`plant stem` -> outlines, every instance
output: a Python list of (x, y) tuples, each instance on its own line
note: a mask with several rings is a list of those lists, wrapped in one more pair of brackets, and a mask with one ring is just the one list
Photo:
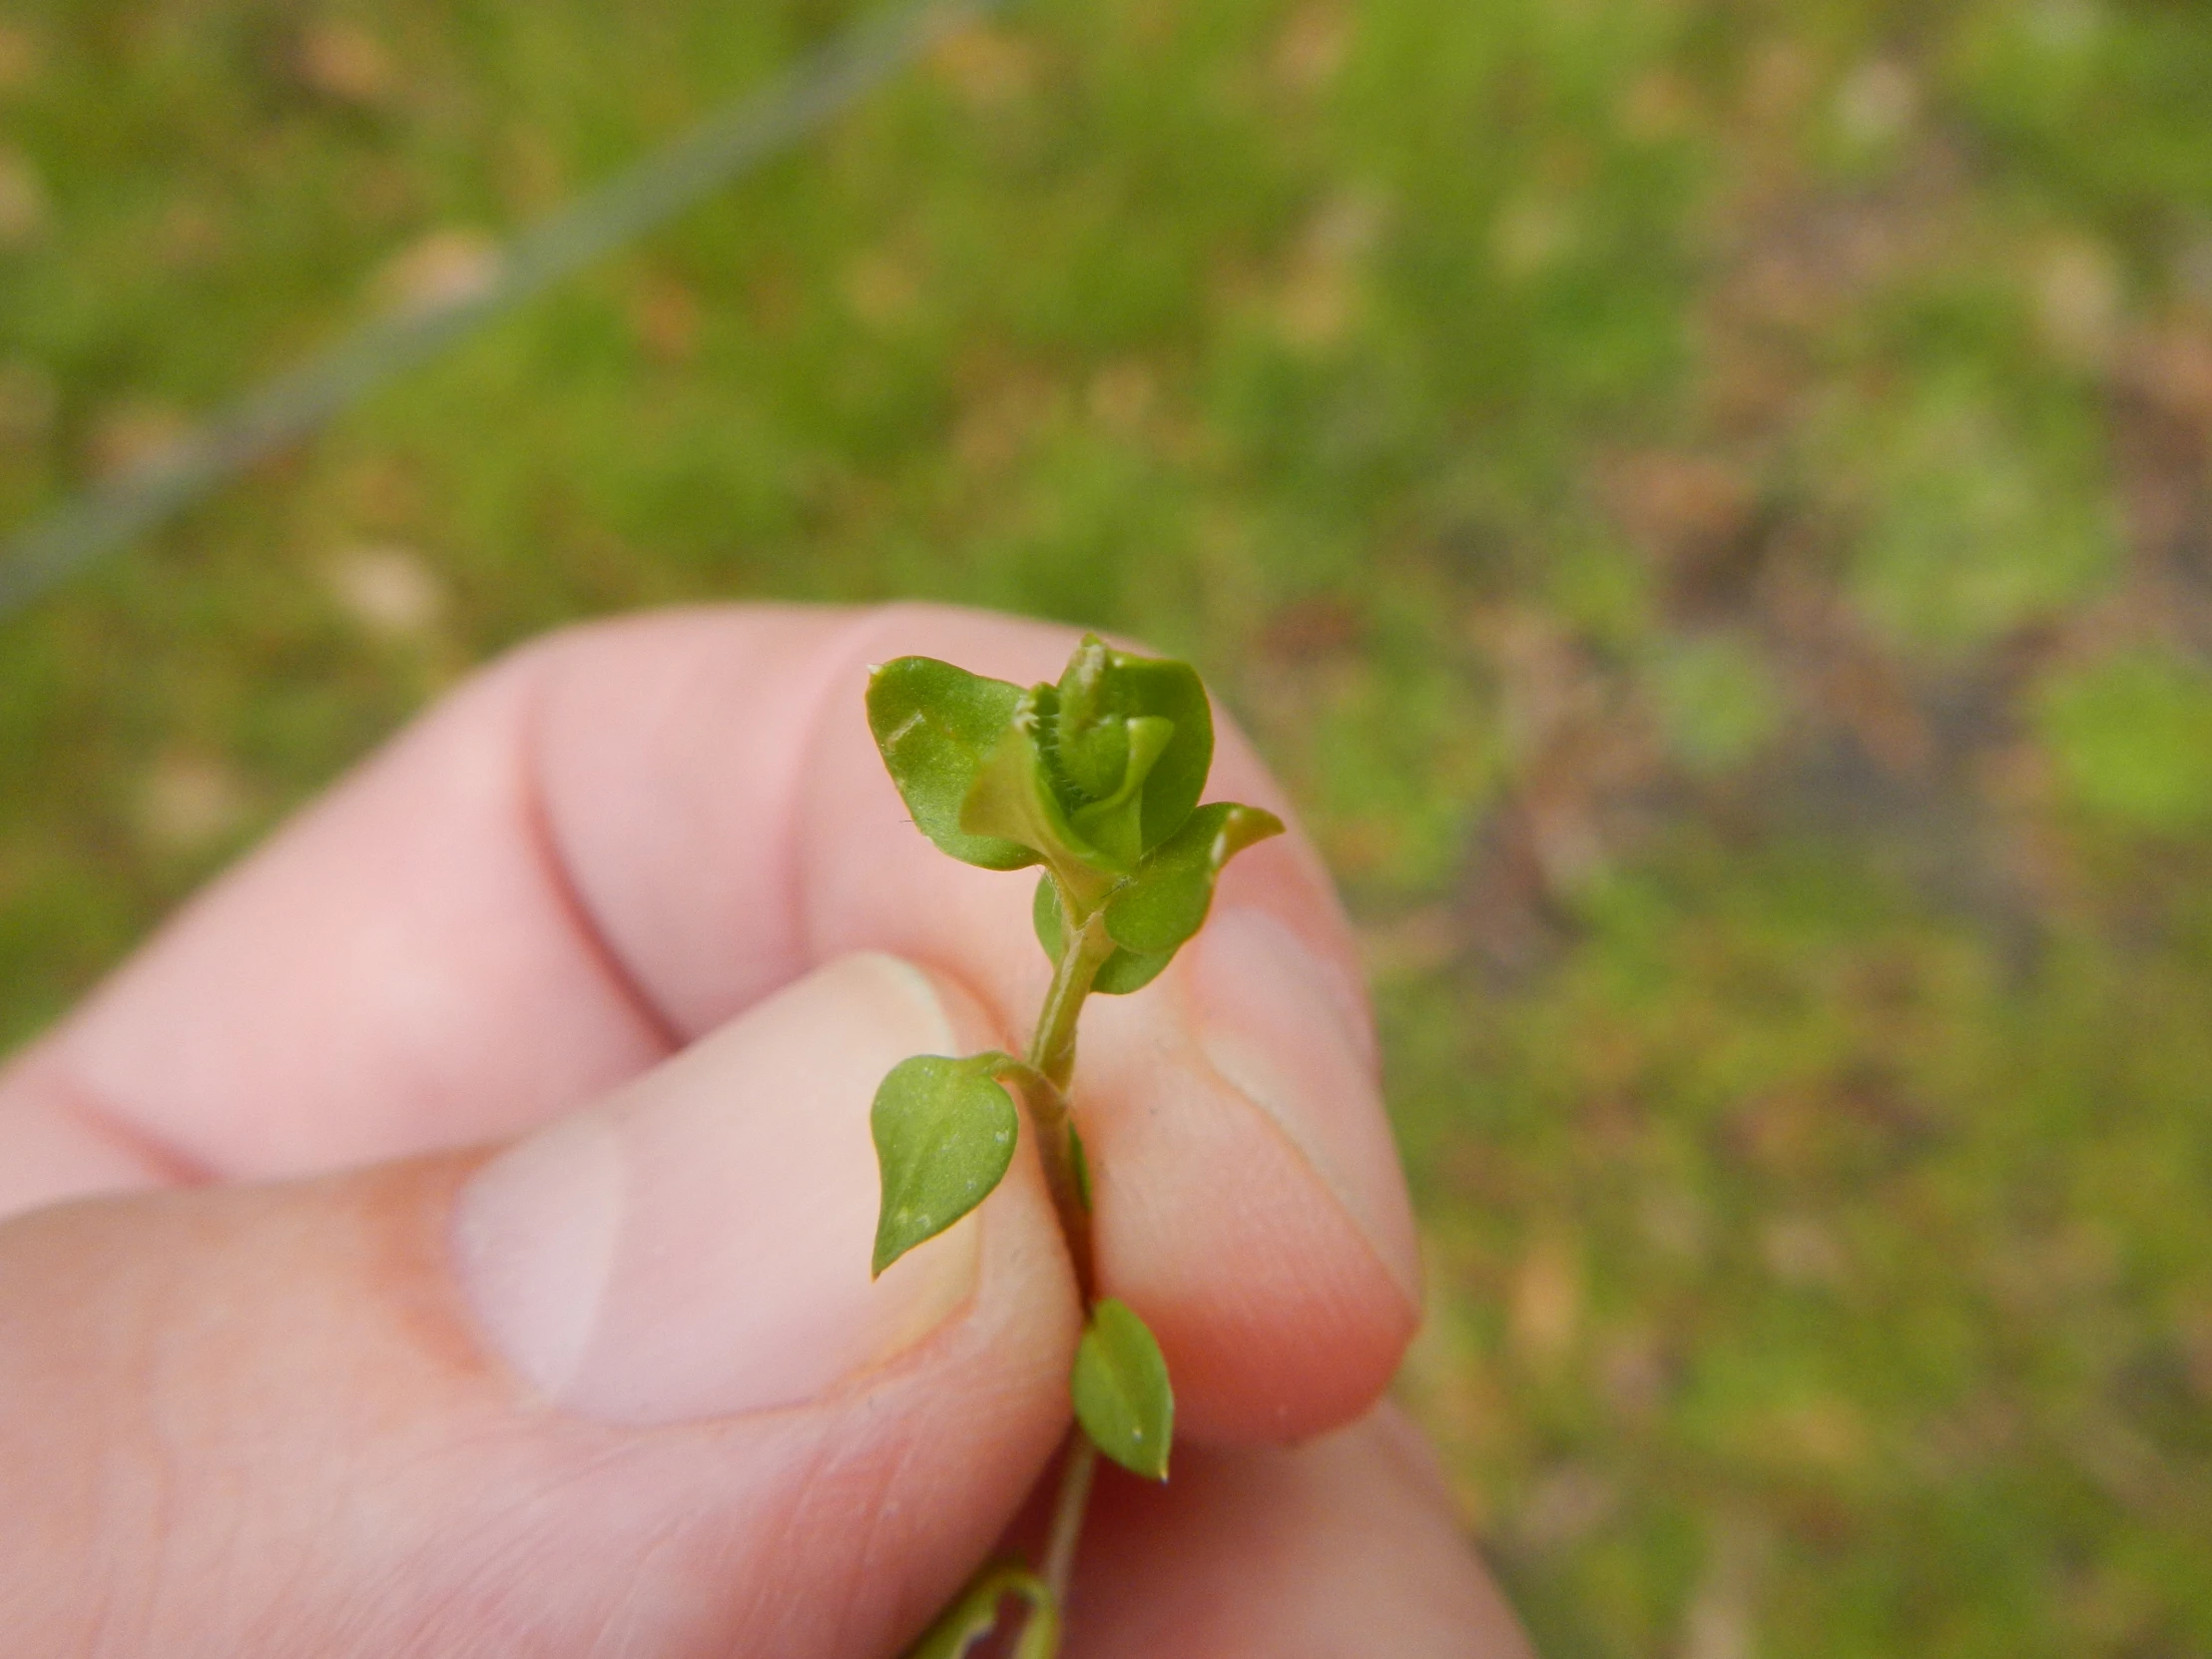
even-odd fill
[(1078, 1544), (1099, 1455), (1095, 1445), (1079, 1425), (1071, 1431), (1055, 1505), (1042, 1574), (1055, 1606), (1064, 1610)]
[(1064, 1092), (1072, 1079), (1078, 1017), (1097, 973), (1115, 948), (1106, 931), (1103, 913), (1094, 911), (1066, 942), (1032, 1036), (1025, 1059)]
[[(1076, 1171), (1074, 1132), (1067, 1092), (1073, 1073), (1078, 1017), (1097, 973), (1115, 948), (1105, 929), (1103, 913), (1094, 911), (1066, 941), (1025, 1056), (1039, 1083), (1028, 1092), (1050, 1190), (1086, 1308), (1094, 1295), (1090, 1216)], [(1099, 1454), (1080, 1424), (1072, 1428), (1062, 1466), (1042, 1573), (1054, 1608), (1063, 1611)]]
[(1024, 1090), (1034, 1123), (1048, 1187), (1085, 1304), (1094, 1294), (1089, 1214), (1075, 1162), (1074, 1129), (1066, 1091), (1073, 1071), (1077, 1021), (1084, 1000), (1101, 965), (1114, 952), (1101, 915), (1094, 913), (1065, 945), (1028, 1047), (1026, 1061), (1033, 1078)]

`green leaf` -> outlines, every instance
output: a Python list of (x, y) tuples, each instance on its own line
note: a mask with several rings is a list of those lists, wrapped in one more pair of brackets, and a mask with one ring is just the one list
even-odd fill
[[(1211, 707), (1197, 671), (1179, 661), (1138, 657), (1112, 649), (1094, 636), (1086, 636), (1071, 658), (1058, 685), (1049, 748), (1058, 776), (1078, 798), (1071, 806), (1079, 825), (1096, 838), (1118, 842), (1112, 848), (1127, 865), (1178, 830), (1200, 800), (1211, 764), (1214, 740)], [(1100, 828), (1104, 821), (1124, 817), (1132, 796), (1135, 800), (1133, 844), (1123, 843), (1124, 830)]]
[(1059, 1623), (1049, 1590), (1042, 1580), (1018, 1563), (996, 1562), (986, 1565), (906, 1652), (905, 1659), (962, 1659), (996, 1630), (1001, 1605), (1009, 1596), (1021, 1599), (1027, 1610), (1023, 1632), (1015, 1651), (1015, 1659), (1049, 1659), (1056, 1649)]
[(1052, 687), (1044, 686), (1019, 695), (1005, 731), (983, 759), (959, 813), (959, 827), (969, 833), (1002, 838), (1037, 850), (1066, 881), (1103, 888), (1116, 862), (1111, 854), (1091, 844), (1074, 826), (1050, 776), (1044, 753)]
[(1126, 775), (1126, 725), (1127, 711), (1110, 706), (1107, 684), (1113, 653), (1097, 635), (1086, 635), (1073, 653), (1055, 690), (1055, 752), (1064, 778), (1081, 799), (1096, 801), (1114, 794)]
[(878, 1275), (910, 1249), (960, 1220), (997, 1186), (1011, 1162), (1018, 1130), (1018, 1112), (997, 1076), (1016, 1062), (996, 1052), (961, 1059), (919, 1055), (898, 1063), (878, 1087), (871, 1110), (871, 1131), (878, 1158), (882, 1192), (871, 1273)]
[[(1282, 822), (1263, 810), (1223, 803), (1199, 808), (1175, 836), (1147, 857), (1135, 873), (1110, 887), (1104, 905), (1108, 933), (1119, 946), (1098, 971), (1091, 989), (1103, 994), (1128, 994), (1148, 984), (1168, 965), (1177, 950), (1204, 924), (1220, 870), (1239, 850), (1283, 831)], [(1057, 962), (1066, 945), (1066, 920), (1054, 878), (1042, 877), (1032, 898), (1033, 931), (1047, 955)]]
[(1118, 948), (1100, 968), (1091, 988), (1100, 994), (1117, 995), (1130, 994), (1151, 983), (1172, 961), (1174, 952), (1142, 954)]
[[(1127, 994), (1143, 987), (1156, 977), (1172, 959), (1173, 952), (1144, 955), (1117, 948), (1099, 969), (1091, 988), (1103, 994)], [(1032, 926), (1046, 954), (1056, 963), (1065, 948), (1065, 928), (1058, 894), (1052, 876), (1041, 877), (1033, 899)]]
[(1136, 1474), (1156, 1480), (1166, 1480), (1172, 1439), (1174, 1404), (1166, 1364), (1156, 1341), (1141, 1319), (1121, 1301), (1109, 1298), (1096, 1303), (1078, 1349), (1070, 1385), (1076, 1414), (1083, 1428), (1104, 1454)]
[(1105, 906), (1106, 931), (1122, 949), (1136, 956), (1172, 955), (1205, 921), (1220, 870), (1240, 849), (1284, 831), (1282, 822), (1263, 810), (1219, 802), (1196, 810), (1174, 836), (1148, 856), (1136, 874), (1115, 889)]
[(1119, 747), (1125, 764), (1122, 778), (1109, 796), (1084, 802), (1070, 813), (1070, 822), (1087, 841), (1108, 851), (1122, 868), (1134, 865), (1145, 850), (1142, 834), (1142, 788), (1157, 763), (1172, 744), (1175, 730), (1172, 722), (1154, 717), (1137, 717), (1122, 722)]
[(909, 655), (882, 665), (871, 671), (866, 696), (868, 723), (887, 769), (918, 828), (943, 851), (965, 862), (995, 869), (1018, 868), (1039, 861), (1031, 844), (1016, 839), (968, 832), (961, 828), (961, 810), (986, 762), (1008, 730), (1023, 693), (1008, 682), (980, 677), (935, 659)]
[(918, 824), (944, 848), (971, 861), (1008, 869), (1042, 858), (1082, 916), (1093, 912), (1114, 884), (1186, 824), (1203, 789), (1213, 750), (1211, 709), (1196, 672), (1184, 664), (1117, 653), (1092, 636), (1079, 645), (1058, 685), (1040, 684), (1023, 693), (926, 659), (902, 659), (880, 671), (870, 689), (870, 721)]

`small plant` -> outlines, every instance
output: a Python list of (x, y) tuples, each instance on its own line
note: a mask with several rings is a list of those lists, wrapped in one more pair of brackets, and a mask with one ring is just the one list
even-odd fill
[(1199, 805), (1213, 757), (1212, 714), (1203, 684), (1189, 664), (1124, 654), (1086, 636), (1057, 682), (1024, 690), (932, 659), (906, 656), (871, 670), (865, 703), (873, 738), (917, 828), (948, 855), (993, 870), (1043, 866), (1032, 909), (1036, 934), (1055, 971), (1024, 1055), (913, 1056), (886, 1075), (870, 1111), (883, 1188), (872, 1263), (875, 1274), (970, 1212), (1001, 1181), (1014, 1153), (1020, 1118), (1008, 1087), (1027, 1105), (1051, 1197), (1088, 1314), (1070, 1381), (1075, 1417), (1042, 1565), (995, 1561), (980, 1572), (910, 1652), (910, 1659), (958, 1659), (991, 1634), (1006, 1599), (1024, 1608), (1016, 1659), (1047, 1659), (1057, 1651), (1063, 1604), (1098, 1452), (1147, 1479), (1167, 1478), (1175, 1404), (1165, 1362), (1150, 1329), (1121, 1301), (1097, 1296), (1091, 1246), (1091, 1175), (1071, 1090), (1079, 1014), (1088, 993), (1127, 994), (1151, 982), (1204, 923), (1220, 870), (1239, 850), (1284, 830), (1273, 814), (1229, 803)]

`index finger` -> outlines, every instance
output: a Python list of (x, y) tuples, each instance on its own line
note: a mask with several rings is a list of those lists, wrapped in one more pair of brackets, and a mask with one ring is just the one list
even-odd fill
[[(862, 947), (897, 952), (963, 981), (1012, 1039), (1034, 1015), (1048, 972), (1028, 926), (1030, 880), (952, 863), (914, 830), (872, 748), (859, 701), (869, 661), (915, 651), (1018, 682), (1056, 674), (1071, 632), (977, 613), (897, 606), (866, 613), (741, 608), (646, 616), (559, 635), (498, 665), (419, 724), (183, 912), (0, 1088), (0, 1134), (29, 1139), (84, 1124), (162, 1168), (254, 1177), (294, 1174), (508, 1135), (596, 1095), (833, 956)], [(1296, 834), (1254, 849), (1230, 868), (1210, 927), (1151, 988), (1088, 1009), (1076, 1098), (1098, 1174), (1096, 1223), (1101, 1284), (1143, 1311), (1169, 1352), (1188, 1428), (1200, 1434), (1299, 1434), (1351, 1416), (1382, 1386), (1413, 1326), (1416, 1269), (1402, 1186), (1377, 1096), (1352, 951), (1318, 859)], [(1247, 747), (1226, 722), (1210, 795), (1286, 807)]]

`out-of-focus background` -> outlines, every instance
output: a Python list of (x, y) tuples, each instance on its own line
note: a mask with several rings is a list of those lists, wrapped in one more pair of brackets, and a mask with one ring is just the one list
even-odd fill
[[(1462, 1504), (1549, 1656), (2175, 1655), (2212, 1653), (2212, 16), (2180, 0), (1046, 0), (948, 42), (818, 140), (545, 298), (0, 629), (0, 1045), (35, 1031), (199, 881), (486, 655), (552, 624), (638, 605), (721, 597), (940, 597), (1120, 628), (1196, 660), (1288, 780), (1350, 896), (1384, 1012), (1392, 1094), (1423, 1212), (1434, 1308), (1402, 1386), (1445, 1449)], [(504, 237), (834, 33), (855, 14), (833, 0), (10, 0), (0, 8), (0, 524), (20, 523), (367, 312), (465, 286)]]

